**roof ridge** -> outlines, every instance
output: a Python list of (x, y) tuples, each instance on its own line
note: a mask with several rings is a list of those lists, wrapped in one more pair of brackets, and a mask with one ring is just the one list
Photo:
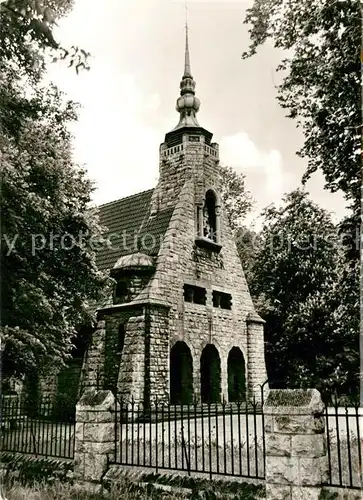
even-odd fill
[(119, 201), (124, 200), (132, 198), (147, 193), (154, 191), (155, 188), (152, 188), (138, 193), (132, 194), (134, 195), (129, 195), (125, 197), (109, 202), (99, 205), (97, 205), (97, 208), (106, 207), (104, 206), (110, 205), (114, 203), (121, 202)]

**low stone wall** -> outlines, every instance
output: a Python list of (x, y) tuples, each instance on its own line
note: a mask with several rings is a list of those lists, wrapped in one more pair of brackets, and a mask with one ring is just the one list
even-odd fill
[(355, 490), (346, 488), (327, 487), (323, 487), (320, 500), (362, 500), (362, 492), (356, 489)]
[(63, 482), (72, 479), (73, 475), (73, 460), (69, 459), (59, 459), (34, 456), (7, 452), (0, 452), (0, 484), (10, 484), (14, 481), (19, 481), (23, 484), (31, 484), (38, 482), (50, 483), (58, 480)]
[[(313, 388), (305, 390), (270, 390), (263, 406), (265, 439), (265, 483), (267, 500), (333, 500), (358, 500), (360, 494), (358, 490), (340, 489), (322, 486), (327, 483), (328, 473), (325, 421), (323, 414), (324, 407), (319, 392)], [(75, 440), (74, 479), (79, 483), (86, 483), (101, 486), (103, 480), (114, 481), (116, 472), (130, 468), (115, 465), (109, 468), (109, 464), (113, 461), (115, 449), (115, 411), (120, 411), (113, 395), (110, 391), (97, 391), (89, 388), (84, 394), (77, 405)], [(235, 477), (234, 481), (246, 481), (242, 478)], [(138, 470), (134, 466), (133, 473)]]

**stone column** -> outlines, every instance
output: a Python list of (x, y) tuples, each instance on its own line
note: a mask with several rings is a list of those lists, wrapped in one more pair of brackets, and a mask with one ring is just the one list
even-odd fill
[(269, 387), (265, 384), (267, 377), (264, 346), (264, 325), (265, 321), (255, 312), (247, 314), (246, 320), (247, 324), (247, 386), (249, 399), (255, 397), (256, 401), (260, 402), (262, 398), (261, 391), (261, 387), (264, 383), (264, 387), (266, 391)]
[(130, 402), (133, 398), (135, 402), (143, 402), (144, 398), (145, 382), (145, 319), (144, 314), (130, 318), (127, 324), (124, 346), (122, 354), (118, 379), (118, 391), (124, 402)]
[(75, 448), (74, 459), (74, 477), (78, 483), (88, 483), (88, 485), (96, 485), (100, 483), (103, 475), (107, 469), (108, 459), (114, 458), (115, 418), (115, 399), (111, 391), (102, 390), (97, 392), (93, 387), (86, 390), (76, 406)]
[(169, 322), (168, 317), (169, 307), (151, 306), (149, 310), (149, 316), (148, 333), (150, 341), (149, 351), (150, 389), (150, 402), (161, 401), (167, 401), (169, 396), (169, 379), (168, 375), (169, 367)]
[(81, 373), (80, 388), (95, 387), (102, 387), (104, 381), (103, 372), (105, 337), (106, 328), (104, 319), (98, 320), (96, 328), (92, 335), (90, 346), (84, 358)]
[(216, 224), (216, 243), (221, 244), (221, 208), (219, 204), (217, 204), (215, 208)]
[(293, 390), (270, 390), (263, 409), (265, 417), (265, 453), (266, 500), (318, 500), (322, 487), (322, 483), (326, 480), (327, 470), (326, 443), (324, 431), (323, 405), (320, 394), (316, 389), (297, 389)]

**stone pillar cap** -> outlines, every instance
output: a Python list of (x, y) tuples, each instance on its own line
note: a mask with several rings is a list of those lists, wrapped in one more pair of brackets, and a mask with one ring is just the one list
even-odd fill
[(115, 401), (114, 396), (110, 390), (100, 390), (98, 391), (94, 388), (86, 389), (77, 404), (77, 410), (98, 410), (102, 411), (110, 409), (114, 405)]
[(321, 413), (324, 408), (320, 393), (317, 389), (270, 389), (268, 395), (264, 404), (263, 409), (267, 414), (289, 415), (312, 414)]

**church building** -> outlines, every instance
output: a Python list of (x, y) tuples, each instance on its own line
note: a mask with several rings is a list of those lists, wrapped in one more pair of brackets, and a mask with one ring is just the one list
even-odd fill
[(186, 34), (185, 65), (176, 106), (180, 122), (168, 133), (160, 147), (159, 180), (155, 188), (100, 206), (100, 221), (107, 228), (110, 243), (98, 252), (97, 261), (99, 269), (108, 270), (115, 281), (113, 296), (97, 310), (97, 326), (84, 357), (81, 375), (81, 386), (99, 385), (117, 391), (124, 399), (150, 404), (157, 399), (176, 404), (245, 400), (255, 396), (260, 399), (260, 387), (266, 380), (263, 321), (255, 311), (234, 240), (220, 196), (221, 180), (218, 143), (212, 142), (212, 133), (200, 125), (197, 119), (200, 102), (194, 93), (196, 85), (191, 73), (187, 31)]

